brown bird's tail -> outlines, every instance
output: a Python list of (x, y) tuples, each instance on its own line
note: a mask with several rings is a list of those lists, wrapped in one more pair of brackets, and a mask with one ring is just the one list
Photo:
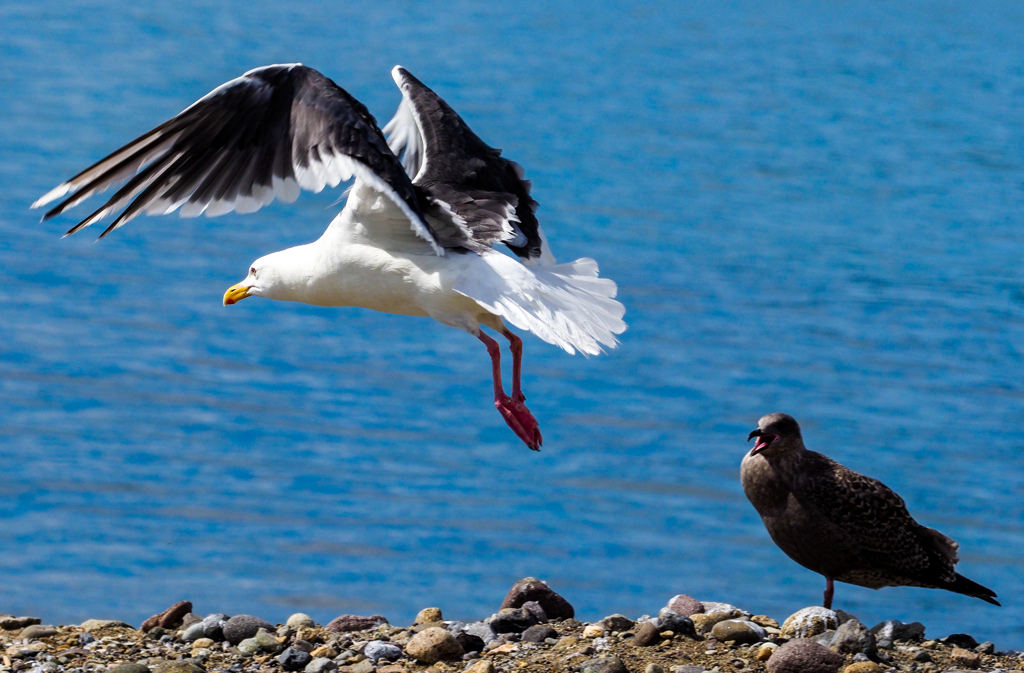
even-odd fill
[(942, 587), (954, 592), (977, 598), (989, 603), (999, 606), (1002, 606), (996, 599), (996, 595), (994, 591), (957, 573), (955, 582)]

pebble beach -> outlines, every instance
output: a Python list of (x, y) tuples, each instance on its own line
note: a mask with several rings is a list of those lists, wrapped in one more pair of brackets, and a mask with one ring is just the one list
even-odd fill
[(475, 616), (476, 621), (453, 620), (438, 607), (424, 607), (410, 625), (391, 624), (384, 615), (342, 615), (323, 625), (302, 613), (293, 614), (282, 624), (273, 624), (257, 616), (206, 613), (187, 600), (174, 604), (137, 626), (110, 619), (91, 619), (77, 625), (51, 626), (40, 617), (0, 615), (0, 673), (199, 673), (221, 671), (232, 673), (277, 673), (282, 671), (310, 673), (472, 673), (564, 671), (584, 673), (690, 673), (741, 671), (780, 673), (869, 673), (971, 671), (1018, 673), (1024, 672), (1024, 653), (1000, 651), (993, 642), (978, 642), (970, 633), (931, 634), (925, 625), (890, 619), (871, 626), (842, 611), (810, 606), (787, 616), (752, 615), (737, 604), (703, 601), (681, 594), (669, 598), (664, 606), (652, 606), (652, 614), (631, 616), (611, 614), (595, 622), (580, 621), (569, 601), (539, 579), (526, 578), (515, 584), (491, 615)]

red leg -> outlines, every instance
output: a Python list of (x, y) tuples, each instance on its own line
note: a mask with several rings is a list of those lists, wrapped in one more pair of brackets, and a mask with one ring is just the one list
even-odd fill
[(834, 590), (833, 578), (826, 577), (826, 588), (824, 594), (824, 599), (823, 606), (827, 609), (831, 609), (832, 605)]
[(521, 390), (522, 348), (522, 341), (517, 335), (506, 329), (502, 333), (510, 341), (510, 349), (513, 359), (512, 385), (511, 398), (520, 403), (525, 402), (525, 396)]
[[(492, 361), (492, 376), (495, 400), (495, 406), (508, 425), (523, 442), (531, 449), (538, 450), (542, 442), (542, 437), (536, 420), (522, 402), (505, 395), (501, 381), (500, 348), (497, 342), (482, 332), (476, 336), (485, 344)], [(514, 367), (513, 379), (518, 379)], [(517, 358), (513, 350), (514, 363)], [(521, 344), (518, 352), (521, 356)], [(513, 389), (515, 392), (516, 386), (514, 381)]]

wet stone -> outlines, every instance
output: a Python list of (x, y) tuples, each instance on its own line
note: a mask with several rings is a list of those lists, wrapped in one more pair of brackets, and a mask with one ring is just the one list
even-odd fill
[(313, 660), (308, 652), (292, 647), (283, 650), (277, 659), (285, 671), (295, 671), (304, 670), (307, 665)]
[(559, 621), (575, 617), (574, 609), (568, 601), (543, 582), (534, 577), (527, 577), (516, 583), (510, 590), (501, 604), (501, 608), (520, 608), (526, 602), (535, 601), (541, 606), (549, 619)]
[[(264, 620), (254, 616), (242, 614), (232, 617), (225, 622), (222, 628), (223, 638), (232, 644), (236, 645), (247, 639), (254, 637), (261, 628), (267, 631), (273, 631), (275, 627)], [(211, 637), (208, 633), (206, 637)]]
[(536, 624), (526, 629), (522, 634), (522, 641), (526, 642), (541, 643), (550, 638), (557, 638), (558, 634), (556, 630), (550, 626), (543, 624)]

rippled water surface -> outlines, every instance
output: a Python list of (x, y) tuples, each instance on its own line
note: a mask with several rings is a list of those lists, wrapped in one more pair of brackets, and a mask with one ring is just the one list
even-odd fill
[[(807, 444), (892, 485), (919, 519), (961, 541), (962, 573), (997, 590), (1005, 608), (937, 590), (837, 588), (837, 605), (870, 623), (889, 617), (923, 621), (934, 637), (965, 630), (1002, 648), (1024, 649), (1024, 270), (1024, 12), (1018, 3), (793, 4), (766, 10), (762, 3), (591, 3), (586, 10), (536, 3), (299, 3), (41, 3), (12, 0), (0, 7), (0, 475), (0, 612), (37, 614), (50, 623), (111, 616), (136, 622), (185, 597), (201, 612), (249, 612), (280, 621), (299, 608), (324, 621), (342, 612), (381, 613), (402, 624), (428, 604), (460, 619), (488, 616), (514, 581), (527, 574), (547, 578), (586, 618), (655, 612), (675, 592), (732, 602), (780, 618), (820, 599), (824, 581), (775, 549), (737, 482), (747, 434), (762, 413), (786, 410), (802, 421)], [(619, 285), (630, 327), (616, 351), (587, 360), (526, 337), (525, 389), (547, 440), (540, 455), (523, 448), (492, 408), (487, 355), (474, 338), (426, 320), (254, 300), (225, 309), (219, 297), (262, 254), (317, 237), (338, 207), (339, 190), (220, 219), (140, 218), (97, 245), (87, 234), (60, 240), (71, 219), (42, 224), (26, 206), (51, 187), (250, 67), (294, 60), (320, 68), (386, 121), (400, 100), (388, 70), (399, 62), (443, 94), (481, 136), (527, 167), (548, 235), (561, 259), (592, 255)]]

